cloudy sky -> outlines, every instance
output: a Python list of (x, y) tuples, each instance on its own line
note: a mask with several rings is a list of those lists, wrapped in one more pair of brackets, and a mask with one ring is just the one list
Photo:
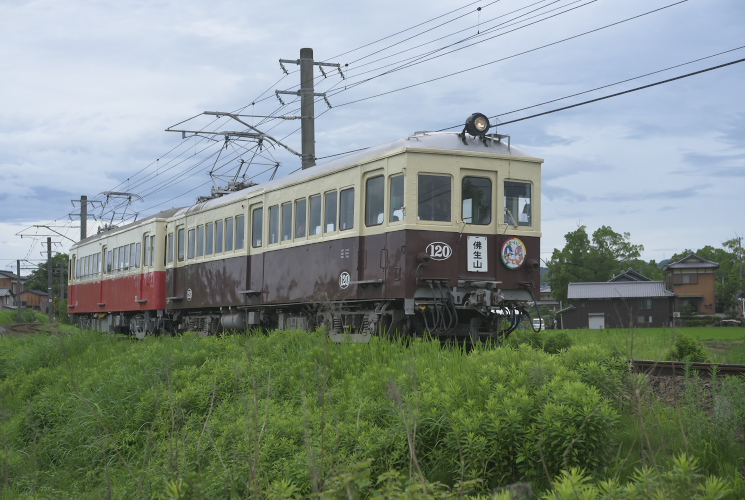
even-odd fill
[[(235, 111), (253, 115), (300, 114), (290, 95), (281, 107), (273, 90), (295, 90), (300, 77), (291, 63), (286, 77), (277, 60), (298, 58), (300, 47), (313, 47), (316, 61), (344, 64), (345, 81), (330, 68), (326, 79), (316, 70), (316, 92), (327, 92), (332, 108), (316, 103), (316, 155), (322, 157), (398, 139), (419, 130), (437, 130), (456, 125), (476, 111), (508, 121), (679, 76), (745, 58), (745, 3), (740, 0), (486, 0), (480, 1), (404, 0), (288, 2), (163, 0), (159, 1), (0, 0), (0, 269), (15, 270), (15, 259), (39, 260), (49, 234), (62, 252), (80, 235), (69, 215), (80, 211), (71, 199), (105, 200), (104, 191), (131, 192), (143, 198), (126, 207), (117, 197), (89, 209), (101, 220), (113, 222), (138, 212), (140, 218), (170, 207), (188, 205), (211, 188), (210, 171), (229, 176), (254, 154), (238, 145), (168, 132), (164, 129), (205, 111)], [(543, 258), (564, 245), (564, 234), (584, 224), (590, 233), (602, 225), (631, 234), (632, 243), (645, 245), (644, 258), (662, 260), (686, 248), (698, 248), (743, 235), (745, 171), (745, 62), (618, 97), (498, 128), (520, 147), (543, 159)], [(298, 169), (300, 160), (280, 148), (264, 150), (248, 168), (247, 176), (266, 180), (269, 166), (279, 163), (278, 176)], [(246, 119), (296, 150), (300, 150), (299, 121)], [(209, 131), (241, 130), (238, 123), (201, 115), (174, 128)]]

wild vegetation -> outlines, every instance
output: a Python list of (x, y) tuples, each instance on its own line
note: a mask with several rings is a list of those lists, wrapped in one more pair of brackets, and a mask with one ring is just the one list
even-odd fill
[(422, 339), (405, 344), (377, 338), (368, 344), (332, 343), (320, 332), (286, 332), (206, 338), (190, 335), (148, 338), (138, 342), (120, 336), (76, 331), (59, 336), (37, 335), (0, 339), (0, 496), (14, 498), (509, 498), (510, 491), (532, 492), (544, 498), (692, 498), (675, 492), (698, 492), (700, 498), (741, 498), (745, 490), (739, 470), (745, 457), (741, 440), (745, 417), (745, 385), (737, 380), (717, 385), (715, 407), (702, 408), (694, 386), (677, 408), (656, 401), (644, 379), (629, 376), (619, 358), (597, 344), (571, 345), (570, 335), (547, 335), (541, 347), (518, 340), (511, 346), (478, 348), (468, 352)]

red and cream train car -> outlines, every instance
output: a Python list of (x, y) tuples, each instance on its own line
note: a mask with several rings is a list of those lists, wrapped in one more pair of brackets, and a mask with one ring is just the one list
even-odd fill
[(197, 331), (206, 334), (255, 327), (308, 329), (323, 325), (335, 339), (348, 334), (359, 337), (392, 332), (480, 338), (505, 334), (529, 311), (539, 290), (541, 161), (491, 136), (476, 137), (452, 133), (418, 133), (406, 138), (361, 151), (287, 176), (188, 207), (177, 209), (86, 239), (73, 247), (70, 311), (83, 324), (111, 331), (129, 331), (139, 335), (157, 331)]

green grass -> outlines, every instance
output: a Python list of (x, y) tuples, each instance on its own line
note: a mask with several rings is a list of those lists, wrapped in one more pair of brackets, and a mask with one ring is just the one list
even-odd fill
[[(22, 309), (22, 323), (32, 323), (35, 321), (39, 323), (44, 323), (49, 321), (48, 316), (31, 309)], [(18, 324), (18, 315), (17, 310), (0, 310), (0, 325), (11, 324)]]
[(736, 382), (719, 392), (721, 411), (711, 421), (692, 395), (679, 410), (655, 402), (632, 381), (609, 349), (593, 344), (571, 346), (555, 355), (527, 346), (475, 349), (469, 352), (442, 347), (438, 342), (414, 341), (405, 345), (376, 338), (368, 344), (333, 344), (322, 333), (294, 332), (203, 338), (190, 334), (133, 341), (127, 337), (74, 330), (66, 334), (0, 338), (0, 498), (299, 498), (318, 493), (313, 498), (467, 498), (518, 481), (530, 481), (539, 492), (567, 467), (581, 467), (596, 478), (632, 479), (637, 466), (665, 462), (687, 450), (698, 457), (704, 474), (717, 474), (744, 493), (738, 469), (745, 459), (745, 450), (737, 438), (745, 426), (745, 384)]
[(597, 345), (619, 356), (632, 359), (668, 360), (670, 351), (674, 348), (676, 336), (685, 335), (696, 339), (703, 344), (712, 362), (729, 363), (745, 363), (745, 328), (739, 327), (686, 327), (682, 328), (609, 329), (601, 330), (564, 330), (576, 344), (585, 345), (592, 344)]

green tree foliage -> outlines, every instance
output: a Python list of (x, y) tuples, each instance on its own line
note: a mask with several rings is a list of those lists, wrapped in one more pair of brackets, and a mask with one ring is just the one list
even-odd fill
[[(52, 291), (55, 296), (59, 296), (60, 286), (60, 268), (63, 268), (64, 280), (64, 285), (67, 286), (67, 275), (69, 256), (63, 253), (59, 253), (52, 257)], [(38, 265), (38, 268), (30, 273), (25, 285), (27, 290), (35, 290), (47, 292), (48, 287), (47, 274), (47, 263), (46, 261)]]
[(601, 282), (609, 280), (615, 275), (638, 263), (643, 246), (630, 243), (630, 233), (617, 233), (607, 226), (603, 226), (592, 233), (592, 242), (588, 236), (585, 226), (580, 226), (578, 229), (565, 235), (566, 244), (563, 250), (555, 249), (548, 264), (548, 280), (555, 298), (560, 301), (566, 301), (568, 284), (572, 282)]
[(726, 311), (735, 309), (738, 292), (742, 291), (745, 286), (740, 280), (740, 266), (745, 253), (738, 238), (733, 238), (722, 243), (722, 248), (718, 248), (708, 245), (695, 251), (687, 249), (672, 256), (670, 262), (675, 262), (693, 253), (702, 258), (719, 264), (720, 266), (716, 271), (716, 286), (715, 297), (717, 310)]

